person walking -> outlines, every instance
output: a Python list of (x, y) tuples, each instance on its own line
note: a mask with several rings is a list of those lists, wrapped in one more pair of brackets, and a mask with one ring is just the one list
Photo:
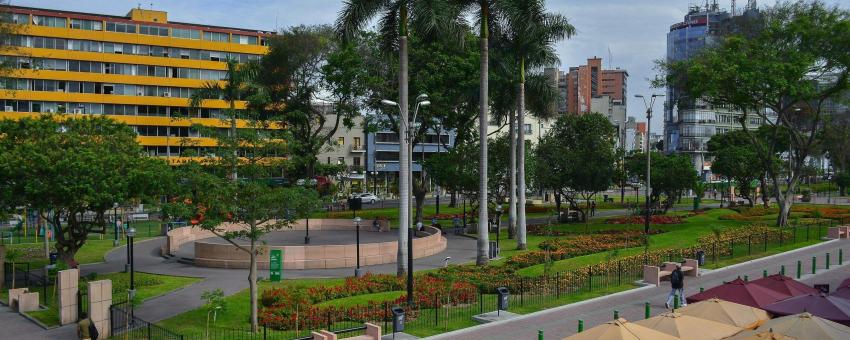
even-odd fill
[(681, 268), (681, 264), (677, 263), (676, 268), (671, 274), (670, 278), (671, 284), (671, 291), (668, 295), (665, 305), (666, 309), (670, 309), (674, 299), (674, 296), (678, 293), (680, 303), (683, 308), (687, 303), (684, 297), (684, 293), (683, 289), (684, 283), (684, 274)]
[(596, 203), (595, 201), (591, 201), (591, 216), (595, 216), (596, 208)]
[(99, 336), (98, 331), (91, 319), (86, 317), (78, 322), (77, 334), (80, 340), (97, 340)]

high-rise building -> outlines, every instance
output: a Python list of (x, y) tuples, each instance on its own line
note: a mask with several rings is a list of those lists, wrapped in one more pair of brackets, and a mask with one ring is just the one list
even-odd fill
[(595, 112), (592, 105), (594, 98), (609, 96), (612, 103), (616, 105), (622, 105), (624, 110), (626, 105), (628, 72), (620, 69), (606, 70), (602, 69), (602, 58), (594, 57), (588, 59), (586, 65), (571, 67), (565, 77), (564, 97), (566, 101), (566, 112), (576, 114)]
[[(743, 113), (731, 107), (711, 105), (698, 98), (694, 98), (681, 89), (668, 86), (664, 110), (664, 132), (665, 148), (667, 152), (681, 153), (691, 156), (694, 167), (705, 180), (711, 180), (710, 165), (711, 161), (707, 154), (707, 144), (712, 136), (741, 128), (740, 121)], [(726, 11), (719, 8), (715, 0), (703, 7), (691, 6), (683, 21), (672, 25), (667, 36), (667, 61), (681, 61), (695, 56), (703, 49), (719, 42), (723, 32), (734, 30), (738, 20)], [(751, 116), (746, 124), (756, 128), (764, 123), (760, 117)], [(748, 6), (742, 16), (757, 15), (757, 9), (753, 6)]]
[[(41, 113), (90, 114), (104, 115), (129, 125), (139, 134), (138, 141), (150, 155), (170, 157), (171, 162), (178, 162), (184, 154), (206, 155), (215, 154), (216, 141), (192, 128), (193, 123), (226, 128), (223, 112), (229, 105), (220, 99), (205, 100), (200, 110), (189, 110), (189, 98), (194, 91), (210, 82), (225, 79), (226, 59), (242, 62), (258, 59), (268, 51), (264, 40), (273, 33), (247, 29), (168, 21), (167, 12), (136, 8), (121, 16), (75, 12), (15, 6), (8, 6), (12, 21), (22, 26), (8, 42), (14, 48), (2, 50), (2, 60), (16, 68), (9, 90), (0, 92), (3, 109), (0, 118), (15, 118)], [(239, 100), (236, 109), (243, 109), (246, 103)], [(175, 115), (189, 119), (175, 120)]]

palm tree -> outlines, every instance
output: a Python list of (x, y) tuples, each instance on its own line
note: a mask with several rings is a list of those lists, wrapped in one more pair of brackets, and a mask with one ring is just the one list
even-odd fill
[[(524, 116), (526, 111), (525, 92), (527, 69), (557, 64), (559, 60), (553, 46), (555, 42), (568, 38), (575, 34), (575, 29), (563, 15), (545, 12), (545, 0), (504, 0), (501, 13), (504, 17), (504, 37), (509, 50), (514, 54), (516, 63), (515, 67), (518, 74), (518, 92), (516, 124), (518, 130), (523, 129), (524, 125)], [(517, 205), (517, 249), (527, 249), (526, 211), (525, 213), (526, 193), (525, 168), (525, 139), (520, 132), (511, 135), (517, 137), (517, 167), (516, 176), (518, 196)]]
[(397, 275), (402, 276), (406, 271), (408, 230), (410, 226), (410, 197), (411, 179), (409, 175), (409, 154), (403, 150), (409, 150), (410, 141), (405, 138), (407, 126), (409, 105), (408, 96), (408, 40), (411, 28), (424, 39), (434, 39), (444, 33), (456, 37), (461, 41), (463, 36), (458, 34), (462, 30), (456, 29), (463, 26), (463, 21), (455, 7), (444, 0), (346, 0), (334, 26), (337, 34), (345, 38), (351, 38), (376, 16), (380, 17), (378, 27), (384, 50), (388, 55), (397, 48), (399, 61), (398, 93), (400, 150), (399, 155), (399, 233), (397, 259)]
[[(228, 58), (226, 61), (227, 67), (225, 77), (222, 81), (209, 81), (202, 87), (194, 91), (189, 99), (189, 105), (191, 110), (198, 110), (205, 100), (212, 99), (220, 99), (227, 102), (228, 107), (225, 111), (225, 115), (228, 119), (230, 124), (229, 141), (235, 141), (237, 132), (236, 128), (239, 115), (239, 108), (237, 102), (248, 99), (247, 98), (252, 89), (252, 85), (255, 78), (257, 70), (256, 63), (252, 62), (245, 64), (240, 64), (236, 61)], [(224, 155), (223, 160), (231, 166), (231, 179), (236, 182), (237, 176), (238, 149), (235, 144), (227, 145), (234, 150), (232, 157), (229, 155)]]

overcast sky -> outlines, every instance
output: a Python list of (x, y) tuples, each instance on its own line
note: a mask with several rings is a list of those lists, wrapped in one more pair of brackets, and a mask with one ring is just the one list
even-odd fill
[[(664, 57), (666, 49), (666, 35), (670, 25), (682, 21), (690, 3), (702, 3), (706, 1), (660, 0), (549, 0), (546, 5), (550, 10), (561, 13), (569, 18), (578, 31), (576, 36), (557, 45), (561, 60), (561, 69), (585, 63), (587, 58), (598, 56), (603, 58), (604, 67), (619, 67), (628, 70), (630, 77), (628, 84), (628, 114), (637, 117), (639, 121), (645, 120), (645, 105), (633, 98), (633, 94), (649, 94), (664, 91), (650, 89), (646, 80), (654, 76), (653, 61)], [(115, 15), (124, 15), (133, 7), (139, 6), (167, 11), (170, 20), (176, 21), (266, 30), (301, 24), (315, 24), (332, 23), (342, 5), (342, 0), (246, 0), (239, 1), (215, 0), (130, 1), (120, 0), (11, 0), (12, 4), (18, 5), (88, 12)], [(850, 0), (825, 0), (830, 4), (836, 4), (846, 8), (850, 7)], [(662, 125), (659, 113), (653, 121), (652, 129), (659, 132)], [(718, 0), (720, 6), (729, 10), (731, 0)], [(761, 1), (760, 6), (771, 5), (775, 1)], [(743, 7), (747, 0), (738, 0), (738, 6)], [(656, 110), (660, 110), (661, 105), (656, 103)], [(613, 57), (609, 59), (609, 49)]]

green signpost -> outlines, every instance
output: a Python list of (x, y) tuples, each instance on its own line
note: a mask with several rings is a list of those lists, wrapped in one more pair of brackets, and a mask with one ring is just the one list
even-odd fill
[(279, 282), (282, 277), (282, 258), (283, 254), (281, 249), (275, 249), (270, 251), (270, 264), (269, 268), (270, 272), (270, 278), (272, 282)]

